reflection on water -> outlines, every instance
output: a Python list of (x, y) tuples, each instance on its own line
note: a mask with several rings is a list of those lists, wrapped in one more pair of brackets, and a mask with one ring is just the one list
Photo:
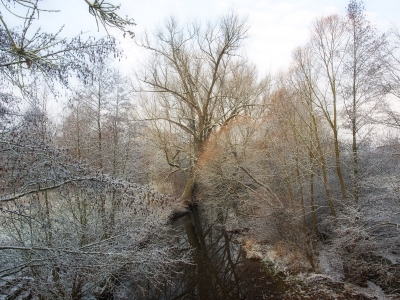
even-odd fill
[(196, 209), (189, 215), (176, 220), (172, 225), (169, 242), (173, 242), (178, 251), (190, 251), (193, 264), (181, 266), (175, 270), (171, 270), (171, 276), (169, 280), (158, 281), (158, 283), (141, 278), (140, 274), (119, 276), (118, 280), (119, 285), (114, 291), (110, 299), (163, 299), (167, 300), (178, 299), (198, 299), (202, 300), (219, 299), (282, 299), (279, 295), (285, 288), (284, 284), (281, 279), (270, 274), (259, 261), (247, 259), (234, 237), (235, 233), (227, 232), (219, 222), (207, 223), (206, 218), (201, 217), (202, 213)]
[(181, 293), (175, 295), (183, 299), (242, 299), (241, 295), (239, 281), (239, 276), (237, 268), (245, 258), (239, 244), (233, 241), (232, 234), (225, 231), (216, 224), (211, 225), (205, 224), (204, 219), (200, 219), (200, 214), (197, 210), (192, 213), (190, 217), (180, 220), (186, 232), (186, 244), (188, 241), (193, 249), (193, 257), (196, 267), (188, 268), (186, 273), (188, 276), (187, 281), (182, 283)]

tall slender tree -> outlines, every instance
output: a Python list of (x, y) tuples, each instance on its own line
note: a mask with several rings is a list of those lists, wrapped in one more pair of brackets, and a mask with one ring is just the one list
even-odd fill
[(384, 75), (384, 59), (387, 41), (385, 35), (378, 35), (377, 31), (366, 18), (364, 13), (365, 9), (362, 0), (351, 0), (347, 8), (347, 20), (346, 25), (349, 36), (349, 42), (346, 50), (345, 65), (345, 80), (342, 82), (346, 113), (350, 124), (352, 140), (352, 162), (353, 184), (353, 194), (354, 200), (358, 205), (359, 199), (360, 186), (359, 161), (359, 139), (363, 134), (362, 129), (369, 124), (373, 114), (383, 99), (385, 92), (382, 88)]

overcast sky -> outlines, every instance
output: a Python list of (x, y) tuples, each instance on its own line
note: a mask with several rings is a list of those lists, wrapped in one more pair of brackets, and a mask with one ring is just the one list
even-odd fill
[[(137, 24), (133, 29), (138, 37), (146, 30), (151, 31), (157, 26), (161, 25), (166, 18), (173, 15), (180, 21), (196, 20), (200, 21), (214, 19), (232, 9), (242, 15), (248, 16), (251, 28), (251, 37), (246, 48), (249, 59), (257, 65), (261, 75), (286, 68), (290, 64), (292, 50), (298, 46), (304, 45), (308, 40), (310, 26), (317, 17), (336, 13), (344, 15), (348, 0), (288, 0), (284, 1), (272, 0), (137, 0), (106, 0), (116, 4), (121, 4), (120, 16), (128, 15), (133, 18)], [(39, 22), (43, 29), (54, 31), (65, 23), (64, 35), (74, 36), (78, 34), (81, 30), (98, 36), (106, 34), (103, 28), (97, 33), (95, 19), (88, 13), (87, 5), (84, 0), (44, 0), (39, 3), (44, 8), (50, 8), (62, 10), (58, 13), (42, 13)], [(400, 0), (364, 0), (366, 13), (369, 20), (381, 31), (387, 31), (393, 24), (400, 28)], [(121, 61), (120, 67), (128, 72), (134, 69), (135, 61), (141, 59), (143, 55), (134, 42), (128, 38), (123, 39), (122, 34), (117, 32), (128, 59)], [(12, 17), (3, 12), (5, 19), (12, 22)]]
[[(283, 1), (271, 0), (136, 0), (106, 0), (116, 4), (121, 4), (120, 16), (128, 15), (133, 18), (138, 25), (133, 28), (138, 37), (145, 30), (152, 30), (163, 22), (169, 16), (173, 15), (179, 20), (183, 22), (194, 19), (199, 21), (213, 19), (233, 8), (236, 12), (249, 17), (252, 38), (248, 41), (247, 52), (249, 57), (258, 67), (261, 74), (287, 67), (290, 63), (292, 50), (296, 47), (305, 44), (308, 39), (310, 26), (317, 17), (336, 13), (344, 15), (348, 0), (289, 0)], [(55, 30), (65, 24), (64, 34), (77, 35), (81, 30), (98, 35), (94, 18), (88, 12), (87, 5), (84, 0), (44, 0), (39, 2), (42, 8), (60, 9), (61, 13), (41, 13), (40, 24), (44, 30)], [(381, 31), (386, 31), (394, 24), (400, 28), (400, 0), (364, 0), (366, 11), (369, 20)], [(128, 60), (122, 62), (121, 66), (127, 70), (134, 67), (134, 60), (141, 57), (140, 51), (133, 41), (128, 38), (123, 39), (121, 34), (119, 33)], [(102, 28), (100, 34), (106, 34)]]
[[(271, 0), (205, 0), (201, 1), (181, 0), (174, 1), (168, 0), (142, 0), (138, 1), (122, 1), (122, 8), (127, 10), (137, 21), (136, 31), (138, 35), (145, 29), (150, 29), (161, 22), (168, 16), (172, 14), (176, 16), (181, 20), (195, 19), (202, 20), (214, 18), (233, 8), (240, 14), (247, 15), (250, 21), (252, 37), (248, 44), (247, 51), (250, 58), (258, 67), (261, 73), (265, 73), (287, 67), (290, 61), (292, 51), (295, 47), (305, 44), (308, 39), (310, 26), (317, 17), (335, 13), (344, 14), (348, 3), (348, 0), (289, 0), (285, 1)], [(392, 23), (399, 25), (400, 21), (400, 0), (365, 0), (365, 6), (368, 19), (375, 24), (380, 30), (385, 31), (389, 29)], [(128, 48), (134, 51), (134, 47)]]
[[(248, 16), (251, 27), (251, 38), (248, 43), (247, 52), (249, 57), (258, 67), (261, 74), (287, 67), (290, 62), (292, 50), (296, 47), (305, 44), (308, 39), (310, 26), (317, 17), (336, 13), (344, 15), (348, 0), (289, 0), (283, 1), (271, 0), (136, 0), (107, 0), (113, 3), (121, 5), (120, 16), (130, 15), (138, 25), (133, 28), (138, 37), (145, 30), (152, 30), (159, 25), (168, 17), (172, 15), (183, 22), (194, 19), (199, 21), (213, 19), (233, 8), (240, 14)], [(47, 8), (60, 9), (61, 13), (42, 14), (40, 20), (41, 26), (46, 30), (54, 30), (65, 23), (65, 34), (75, 35), (81, 31), (90, 31), (90, 34), (97, 34), (96, 24), (94, 19), (88, 12), (87, 6), (84, 0), (43, 0), (41, 6)], [(369, 20), (381, 31), (386, 31), (394, 24), (400, 28), (400, 0), (364, 0), (366, 11)], [(140, 51), (133, 41), (127, 38), (123, 39), (120, 33), (123, 46), (129, 59), (120, 65), (127, 70), (134, 67), (134, 59), (141, 58)], [(106, 33), (102, 29), (101, 34)]]

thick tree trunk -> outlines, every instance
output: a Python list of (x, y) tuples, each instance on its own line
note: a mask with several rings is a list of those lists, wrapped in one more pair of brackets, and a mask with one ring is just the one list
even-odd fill
[(189, 179), (187, 181), (183, 192), (179, 200), (186, 205), (190, 205), (194, 203), (194, 193), (195, 179), (194, 175), (191, 175)]

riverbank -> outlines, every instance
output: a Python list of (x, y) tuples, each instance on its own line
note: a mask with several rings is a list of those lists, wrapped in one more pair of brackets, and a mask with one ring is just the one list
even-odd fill
[[(259, 266), (282, 281), (281, 286), (285, 286), (286, 290), (282, 291), (280, 298), (268, 297), (262, 299), (302, 300), (300, 299), (321, 300), (329, 300), (333, 299), (342, 300), (352, 299), (357, 300), (379, 300), (400, 299), (400, 295), (386, 295), (382, 289), (371, 281), (367, 281), (367, 286), (363, 287), (345, 281), (340, 279), (334, 273), (333, 276), (321, 273), (305, 272), (296, 273), (290, 268), (289, 261), (293, 258), (289, 258), (296, 255), (292, 253), (278, 254), (273, 247), (265, 245), (261, 245), (253, 240), (242, 236), (238, 237), (246, 253), (246, 257), (254, 261), (258, 261)], [(266, 279), (260, 286), (266, 287), (271, 283)]]

